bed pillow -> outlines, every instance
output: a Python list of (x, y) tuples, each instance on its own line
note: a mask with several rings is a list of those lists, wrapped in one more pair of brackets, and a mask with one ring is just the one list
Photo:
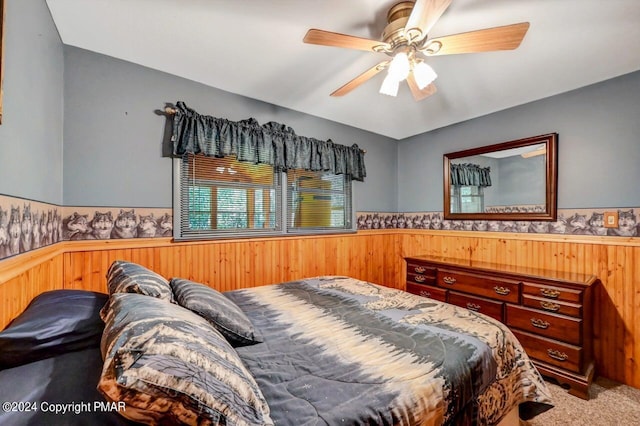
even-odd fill
[(173, 302), (173, 294), (168, 280), (156, 273), (138, 264), (126, 261), (117, 260), (112, 263), (107, 272), (107, 285), (109, 294), (120, 293), (135, 293), (154, 297)]
[(98, 388), (109, 402), (125, 402), (125, 409), (120, 413), (129, 419), (147, 424), (272, 425), (267, 404), (255, 380), (243, 364), (235, 351), (220, 333), (204, 319), (180, 306), (137, 294), (120, 293), (111, 296), (111, 301), (101, 345), (103, 356), (105, 360)]
[(193, 282), (189, 280), (180, 278), (173, 278), (170, 282), (176, 302), (183, 307), (190, 310), (206, 319), (223, 334), (232, 345), (236, 347), (254, 344), (262, 341), (248, 317), (237, 305), (218, 291), (203, 284)]
[(98, 347), (104, 326), (99, 314), (108, 299), (106, 294), (80, 290), (53, 290), (41, 294), (34, 298), (24, 311), (10, 323), (6, 329), (0, 333), (0, 369), (18, 366), (64, 353), (91, 347)]

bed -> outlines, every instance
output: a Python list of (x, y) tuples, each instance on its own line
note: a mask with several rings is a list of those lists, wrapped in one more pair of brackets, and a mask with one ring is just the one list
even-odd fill
[(32, 425), (123, 424), (308, 425), (500, 425), (515, 413), (526, 420), (553, 407), (549, 391), (519, 343), (504, 325), (488, 317), (462, 308), (348, 277), (326, 276), (222, 293), (180, 277), (168, 280), (137, 264), (116, 260), (107, 273), (108, 295), (72, 290), (61, 290), (42, 294), (0, 334), (0, 402), (4, 402), (0, 424)]

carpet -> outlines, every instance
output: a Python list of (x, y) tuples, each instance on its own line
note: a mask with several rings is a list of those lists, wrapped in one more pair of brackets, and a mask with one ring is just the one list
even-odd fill
[(521, 421), (521, 426), (583, 426), (587, 425), (602, 426), (631, 426), (640, 425), (640, 390), (605, 378), (598, 378), (592, 384), (590, 390), (590, 399), (587, 401), (571, 395), (563, 388), (555, 384), (547, 382), (553, 396), (554, 404), (553, 408), (529, 421)]

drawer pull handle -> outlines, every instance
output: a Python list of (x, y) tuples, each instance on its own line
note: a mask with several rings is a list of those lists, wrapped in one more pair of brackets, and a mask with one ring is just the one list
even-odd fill
[(415, 272), (419, 274), (426, 272), (426, 268), (421, 266), (415, 266), (414, 269)]
[(510, 294), (511, 290), (509, 288), (498, 286), (496, 286), (493, 288), (496, 294), (501, 295), (506, 295)]
[(421, 283), (426, 281), (426, 276), (422, 275), (416, 275), (414, 278), (416, 282)]
[(480, 311), (481, 307), (480, 305), (472, 303), (471, 304), (470, 302), (466, 304), (466, 306), (469, 310), (476, 311)]
[(556, 299), (560, 296), (561, 292), (557, 290), (553, 289), (543, 288), (540, 291), (543, 296), (549, 298)]
[(452, 277), (448, 276), (444, 276), (446, 277), (443, 277), (443, 282), (447, 284), (452, 285), (456, 282), (456, 279)]
[(540, 301), (540, 304), (542, 308), (548, 311), (556, 312), (557, 311), (560, 309), (560, 305), (559, 304), (545, 301)]
[(553, 349), (547, 349), (547, 353), (549, 357), (562, 362), (566, 361), (568, 359), (568, 355), (566, 353)]
[(431, 297), (431, 293), (427, 291), (420, 291), (420, 295), (424, 297), (430, 298)]
[(548, 322), (541, 319), (531, 318), (531, 322), (532, 326), (542, 329), (547, 329), (551, 324)]

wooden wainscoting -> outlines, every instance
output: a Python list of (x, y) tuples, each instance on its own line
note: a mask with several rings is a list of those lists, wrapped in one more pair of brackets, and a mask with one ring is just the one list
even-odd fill
[(204, 283), (222, 291), (251, 287), (322, 275), (347, 275), (392, 287), (404, 288), (404, 282), (397, 280), (398, 270), (402, 265), (398, 257), (388, 255), (395, 245), (398, 237), (393, 231), (374, 235), (351, 234), (343, 235), (227, 240), (208, 242), (187, 242), (175, 243), (167, 238), (65, 242), (0, 261), (0, 329), (4, 328), (13, 318), (23, 310), (32, 298), (43, 291), (65, 288), (106, 292), (106, 273), (113, 260), (127, 260), (141, 264), (167, 277), (181, 277)]
[(4, 328), (11, 320), (20, 313), (35, 296), (45, 291), (63, 288), (62, 276), (63, 272), (63, 259), (60, 243), (9, 258), (0, 261), (0, 330)]
[(168, 240), (161, 244), (152, 239), (143, 247), (134, 243), (104, 244), (89, 242), (69, 243), (64, 258), (64, 287), (106, 292), (105, 278), (108, 267), (115, 259), (126, 260), (141, 264), (166, 277), (182, 277), (206, 284), (221, 291), (252, 287), (321, 275), (348, 275), (361, 279), (394, 287), (405, 285), (397, 280), (399, 264), (396, 258), (387, 255), (387, 247), (393, 247), (397, 237), (393, 232), (374, 235), (354, 234), (304, 237), (272, 238), (173, 243)]
[(178, 276), (205, 283), (222, 291), (263, 285), (319, 275), (346, 275), (404, 290), (405, 265), (402, 257), (411, 255), (432, 254), (483, 261), (525, 265), (538, 268), (563, 270), (597, 275), (603, 283), (595, 291), (594, 312), (595, 354), (598, 374), (640, 389), (640, 238), (490, 233), (454, 231), (380, 230), (347, 235), (274, 238), (175, 243), (167, 239), (149, 239), (65, 242), (0, 261), (0, 329), (19, 313), (35, 295), (50, 289), (73, 288), (105, 292), (105, 274), (112, 261), (120, 259), (141, 263), (167, 277)]

